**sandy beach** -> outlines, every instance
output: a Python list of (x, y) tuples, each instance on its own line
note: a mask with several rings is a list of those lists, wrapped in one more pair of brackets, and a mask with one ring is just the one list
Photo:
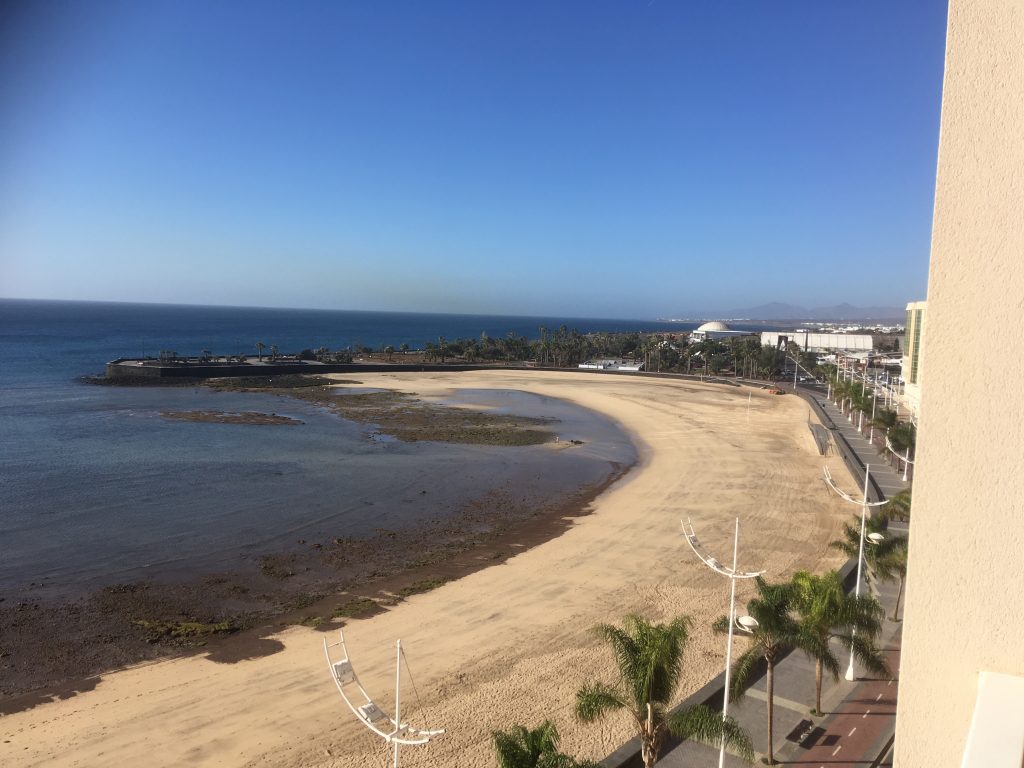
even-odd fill
[[(446, 727), (447, 733), (426, 747), (403, 749), (402, 765), (442, 767), (494, 766), (489, 731), (518, 723), (531, 726), (551, 717), (562, 731), (564, 752), (600, 760), (632, 734), (625, 716), (585, 727), (571, 716), (575, 691), (587, 680), (615, 681), (609, 653), (587, 631), (633, 611), (659, 621), (683, 613), (694, 618), (694, 639), (687, 658), (683, 697), (721, 671), (724, 643), (710, 632), (710, 621), (726, 610), (728, 584), (694, 559), (680, 532), (680, 519), (691, 518), (706, 546), (727, 556), (735, 517), (741, 518), (740, 567), (765, 569), (769, 578), (786, 579), (794, 570), (835, 568), (844, 558), (826, 547), (850, 512), (826, 492), (821, 476), (822, 463), (807, 425), (810, 407), (797, 397), (723, 385), (582, 374), (493, 370), (468, 373), (359, 375), (363, 385), (441, 396), (457, 388), (518, 389), (572, 401), (616, 419), (634, 438), (641, 456), (638, 466), (594, 501), (592, 513), (576, 520), (565, 533), (506, 561), (400, 603), (384, 613), (346, 624), (346, 638), (361, 680), (385, 709), (393, 707), (394, 640), (401, 637), (416, 687), (405, 681), (402, 717), (418, 727)], [(0, 757), (7, 766), (179, 765), (360, 767), (390, 764), (386, 747), (358, 726), (334, 689), (322, 657), (323, 629), (293, 627), (274, 637), (284, 648), (271, 655), (229, 664), (198, 656), (151, 663), (105, 675), (91, 691), (0, 718)], [(848, 478), (840, 458), (827, 458), (835, 477)]]

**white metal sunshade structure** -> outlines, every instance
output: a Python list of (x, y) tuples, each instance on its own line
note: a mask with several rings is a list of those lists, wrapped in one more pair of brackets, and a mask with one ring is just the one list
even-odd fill
[[(862, 573), (862, 566), (865, 540), (867, 509), (873, 507), (877, 507), (887, 504), (886, 500), (875, 502), (868, 502), (868, 494), (870, 475), (870, 465), (865, 465), (865, 471), (863, 497), (860, 501), (839, 488), (832, 477), (827, 464), (824, 468), (824, 476), (826, 484), (844, 500), (861, 506), (861, 520), (857, 568), (857, 577), (855, 589), (855, 596), (859, 598)], [(855, 677), (853, 649), (851, 645), (849, 661), (845, 677), (849, 681), (853, 681)], [(872, 544), (879, 544), (884, 538), (883, 534), (873, 533), (868, 538)]]
[[(735, 525), (733, 563), (731, 569), (725, 566), (707, 552), (699, 541), (691, 523), (682, 523), (683, 532), (691, 548), (700, 560), (714, 571), (730, 579), (731, 593), (723, 701), (723, 722), (727, 718), (730, 687), (732, 640), (737, 620), (735, 606), (736, 580), (741, 579), (754, 579), (765, 572), (742, 572), (737, 570), (739, 519), (736, 518)], [(725, 738), (723, 734), (719, 758), (719, 768), (723, 768), (725, 753)], [(756, 620), (753, 625), (741, 624), (741, 629), (750, 633), (756, 625)]]
[[(421, 745), (444, 733), (444, 729), (427, 730), (414, 728), (406, 723), (402, 723), (400, 714), (401, 696), (401, 663), (403, 655), (400, 639), (396, 643), (396, 665), (395, 718), (390, 717), (372, 700), (360, 682), (352, 665), (345, 641), (343, 631), (339, 629), (339, 641), (331, 644), (324, 637), (324, 652), (331, 676), (345, 703), (361, 723), (376, 735), (394, 746), (394, 766), (397, 768), (399, 745)], [(334, 653), (341, 658), (332, 658), (332, 649), (341, 649)]]

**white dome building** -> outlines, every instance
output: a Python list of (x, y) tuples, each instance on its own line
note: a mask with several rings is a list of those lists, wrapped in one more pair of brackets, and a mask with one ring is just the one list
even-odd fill
[(753, 335), (748, 331), (737, 331), (730, 328), (726, 323), (718, 321), (710, 321), (701, 325), (691, 333), (689, 338), (691, 343), (697, 343), (711, 339), (722, 339), (740, 336)]

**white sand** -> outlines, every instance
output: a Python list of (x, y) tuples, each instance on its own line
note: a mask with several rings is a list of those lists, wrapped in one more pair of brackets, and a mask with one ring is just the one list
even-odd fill
[[(747, 418), (748, 389), (635, 378), (558, 373), (485, 371), (472, 373), (359, 375), (364, 385), (433, 394), (456, 388), (521, 389), (570, 400), (613, 417), (632, 433), (640, 451), (641, 464), (596, 500), (593, 511), (556, 539), (427, 594), (417, 596), (374, 618), (350, 622), (345, 632), (360, 678), (387, 710), (393, 706), (394, 640), (402, 637), (420, 699), (406, 682), (403, 712), (414, 725), (449, 729), (428, 747), (404, 748), (401, 765), (443, 767), (495, 766), (489, 731), (554, 718), (562, 733), (565, 752), (600, 759), (632, 735), (624, 715), (590, 727), (573, 722), (574, 692), (588, 680), (614, 681), (610, 654), (586, 631), (597, 622), (617, 622), (630, 611), (658, 620), (686, 613), (696, 621), (681, 696), (693, 691), (721, 670), (725, 644), (707, 625), (727, 608), (728, 583), (697, 562), (680, 533), (680, 518), (692, 517), (701, 539), (724, 560), (730, 556), (733, 519), (741, 517), (740, 567), (761, 567), (780, 580), (798, 569), (835, 568), (844, 558), (827, 546), (851, 511), (827, 493), (821, 478), (822, 462), (807, 426), (809, 405), (792, 395), (774, 396), (755, 389)], [(144, 665), (106, 675), (92, 691), (0, 719), (0, 763), (6, 766), (251, 765), (282, 766), (390, 766), (385, 748), (356, 725), (334, 689), (322, 658), (322, 632), (294, 626), (277, 636), (285, 650), (266, 657), (226, 665), (195, 657)], [(852, 484), (839, 458), (828, 458), (834, 474)], [(739, 594), (750, 598), (749, 584)]]

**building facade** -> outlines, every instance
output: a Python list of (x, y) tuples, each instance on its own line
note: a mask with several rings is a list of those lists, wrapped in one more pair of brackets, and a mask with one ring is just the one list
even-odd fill
[(793, 342), (799, 345), (804, 352), (824, 353), (837, 351), (842, 352), (869, 352), (873, 350), (873, 336), (866, 334), (827, 333), (814, 333), (802, 331), (789, 331), (785, 332), (762, 332), (761, 337), (762, 346), (768, 346), (779, 349), (780, 343), (785, 346), (787, 342)]
[(922, 357), (924, 332), (926, 321), (927, 301), (908, 303), (907, 310), (906, 329), (902, 365), (902, 376), (904, 384), (902, 403), (911, 413), (915, 419), (919, 418), (921, 402)]
[[(926, 321), (927, 386), (922, 389), (917, 449), (895, 744), (896, 768), (1020, 768), (1024, 762), (1024, 648), (1020, 601), (1024, 588), (1024, 418), (1018, 384), (1024, 374), (1024, 335), (1020, 334), (1024, 271), (1024, 4), (1021, 0), (950, 0)], [(934, 375), (935, 361), (964, 355), (965, 328), (970, 334), (971, 364), (946, 377)]]

